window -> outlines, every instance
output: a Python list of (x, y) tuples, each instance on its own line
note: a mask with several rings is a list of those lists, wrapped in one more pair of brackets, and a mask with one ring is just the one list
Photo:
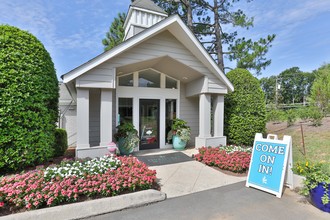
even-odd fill
[(119, 86), (131, 86), (132, 88), (133, 84), (133, 74), (128, 74), (130, 75), (127, 75), (119, 77)]
[[(171, 128), (173, 120), (174, 119), (176, 118), (176, 99), (166, 99), (166, 123), (166, 130), (165, 137), (166, 143), (168, 140), (168, 136), (172, 134), (170, 133), (169, 135), (169, 133), (171, 130)], [(172, 144), (170, 140), (169, 144)]]
[(166, 77), (166, 88), (169, 89), (177, 89), (177, 80), (175, 80), (169, 77)]
[(157, 72), (150, 69), (146, 70), (139, 72), (139, 87), (147, 87), (156, 88), (160, 88), (160, 73)]
[(131, 98), (119, 98), (118, 105), (119, 103), (118, 118), (119, 124), (123, 123), (124, 122), (133, 122), (133, 99)]

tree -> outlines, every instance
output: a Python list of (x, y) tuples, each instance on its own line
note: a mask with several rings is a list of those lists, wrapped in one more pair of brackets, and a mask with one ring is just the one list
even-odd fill
[(126, 18), (126, 14), (124, 13), (118, 13), (117, 17), (115, 18), (110, 27), (108, 32), (106, 34), (106, 39), (105, 37), (102, 41), (102, 43), (105, 47), (104, 46), (104, 51), (106, 51), (111, 49), (119, 44), (123, 41), (124, 35), (125, 35), (123, 26)]
[(277, 76), (273, 76), (261, 78), (260, 81), (262, 89), (265, 93), (266, 97), (266, 103), (281, 104), (302, 103), (306, 103), (306, 98), (309, 96), (312, 84), (315, 78), (315, 73), (302, 72), (298, 67), (293, 67), (288, 69), (287, 69), (282, 72)]
[(278, 76), (271, 76), (269, 77), (264, 77), (260, 79), (260, 84), (262, 89), (265, 94), (265, 99), (267, 104), (276, 103), (276, 77)]
[(238, 68), (231, 71), (227, 74), (228, 79), (232, 82), (235, 89), (235, 91), (225, 95), (225, 114), (224, 131), (229, 143), (239, 145), (245, 145), (252, 146), (255, 134), (256, 133), (262, 133), (265, 131), (266, 123), (266, 108), (264, 94), (260, 86), (259, 80), (256, 78), (247, 70)]
[(278, 94), (279, 102), (282, 103), (286, 104), (303, 103), (310, 92), (311, 87), (315, 77), (313, 73), (305, 73), (300, 70), (299, 67), (292, 67), (281, 72), (277, 78), (280, 89), (279, 88)]
[[(238, 67), (246, 68), (251, 70), (255, 70), (256, 75), (260, 75), (262, 70), (266, 68), (271, 62), (271, 60), (267, 60), (265, 56), (272, 42), (275, 38), (275, 35), (270, 35), (265, 38), (261, 38), (257, 41), (253, 41), (252, 39), (237, 38), (237, 31), (229, 33), (224, 31), (224, 26), (231, 25), (235, 27), (249, 28), (253, 26), (253, 19), (246, 16), (242, 10), (233, 10), (235, 2), (236, 4), (240, 0), (215, 0), (211, 1), (203, 0), (152, 0), (165, 10), (169, 15), (176, 13), (183, 19), (198, 38), (207, 50), (217, 62), (220, 69), (224, 71), (225, 67), (224, 62), (224, 55), (227, 55), (230, 61), (236, 61)], [(224, 45), (227, 45), (227, 51), (223, 50)], [(246, 0), (249, 2), (252, 0)]]
[(313, 104), (317, 106), (323, 114), (324, 115), (325, 115), (330, 112), (330, 64), (326, 64), (322, 66), (317, 70), (315, 72), (316, 77), (311, 89), (311, 97), (310, 95)]
[(58, 117), (58, 99), (59, 95), (58, 82), (53, 63), (49, 54), (39, 40), (29, 33), (8, 25), (0, 25), (0, 135), (0, 174), (9, 171), (16, 170), (28, 165), (32, 165), (49, 159), (53, 154), (53, 148), (55, 137), (56, 122)]

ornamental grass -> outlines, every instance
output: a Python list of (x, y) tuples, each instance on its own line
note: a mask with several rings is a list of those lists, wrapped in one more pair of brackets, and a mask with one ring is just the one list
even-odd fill
[(251, 149), (243, 147), (227, 146), (229, 147), (214, 147), (216, 148), (208, 147), (203, 147), (199, 149), (199, 153), (194, 156), (196, 160), (210, 166), (218, 167), (219, 169), (226, 170), (236, 173), (245, 173), (249, 168), (251, 156)]
[[(101, 165), (107, 169), (93, 169), (93, 172), (86, 172), (83, 164), (61, 164), (59, 167), (32, 171), (0, 179), (0, 213), (4, 213), (9, 210), (12, 213), (21, 211), (25, 209), (29, 210), (86, 200), (90, 199), (113, 196), (129, 192), (133, 192), (152, 188), (156, 178), (156, 171), (149, 169), (146, 164), (133, 157), (120, 157), (114, 158), (109, 156), (96, 160), (92, 160), (97, 164)], [(86, 162), (85, 166), (97, 167), (91, 162)], [(80, 167), (82, 172), (77, 172), (77, 167)], [(108, 161), (111, 165), (106, 163)]]

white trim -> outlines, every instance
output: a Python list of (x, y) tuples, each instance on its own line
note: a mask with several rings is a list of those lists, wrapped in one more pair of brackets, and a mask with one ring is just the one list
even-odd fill
[(188, 49), (212, 71), (218, 78), (224, 82), (230, 91), (234, 90), (233, 86), (225, 75), (219, 68), (212, 58), (194, 35), (187, 26), (183, 22), (178, 15), (173, 15), (163, 20), (149, 28), (138, 34), (129, 39), (121, 44), (110, 50), (101, 54), (93, 59), (85, 63), (73, 70), (63, 75), (63, 82), (67, 83), (73, 80), (79, 76), (125, 51), (143, 42), (152, 37), (165, 30), (170, 30), (173, 34), (173, 31), (178, 32), (183, 36), (176, 35), (178, 40), (185, 45), (189, 44)]
[(130, 6), (123, 26), (124, 30), (126, 30), (126, 25), (127, 27), (128, 21), (130, 19), (126, 19), (129, 18), (130, 17), (133, 11), (133, 9), (137, 9), (137, 10), (152, 14), (162, 16), (166, 18), (167, 17), (169, 16), (165, 13), (162, 13), (146, 9), (135, 6)]
[[(119, 98), (133, 98), (133, 124), (138, 131), (140, 136), (139, 126), (140, 120), (140, 111), (139, 113), (140, 105), (140, 99), (151, 99), (160, 100), (159, 111), (159, 145), (160, 149), (167, 148), (166, 141), (166, 126), (165, 122), (166, 118), (166, 109), (165, 111), (166, 103), (166, 99), (176, 99), (177, 117), (179, 117), (180, 103), (180, 85), (179, 80), (172, 78), (177, 81), (177, 85), (178, 89), (165, 89), (165, 83), (167, 75), (161, 72), (155, 71), (161, 74), (161, 81), (160, 83), (162, 88), (158, 88), (138, 87), (138, 73), (139, 71), (135, 71), (133, 79), (134, 77), (133, 87), (123, 86), (118, 86), (116, 90), (116, 99), (118, 104), (119, 102)], [(116, 107), (116, 118), (118, 118), (118, 112), (119, 104)], [(116, 121), (116, 125), (118, 125), (118, 119)], [(117, 76), (118, 79), (121, 76)], [(150, 67), (146, 69), (151, 69)]]

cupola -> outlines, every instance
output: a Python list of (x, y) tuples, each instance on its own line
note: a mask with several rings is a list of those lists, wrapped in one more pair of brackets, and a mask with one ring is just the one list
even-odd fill
[(129, 9), (124, 25), (125, 33), (124, 41), (131, 37), (152, 26), (164, 19), (168, 16), (165, 11), (154, 3), (153, 1), (149, 0), (132, 0)]

